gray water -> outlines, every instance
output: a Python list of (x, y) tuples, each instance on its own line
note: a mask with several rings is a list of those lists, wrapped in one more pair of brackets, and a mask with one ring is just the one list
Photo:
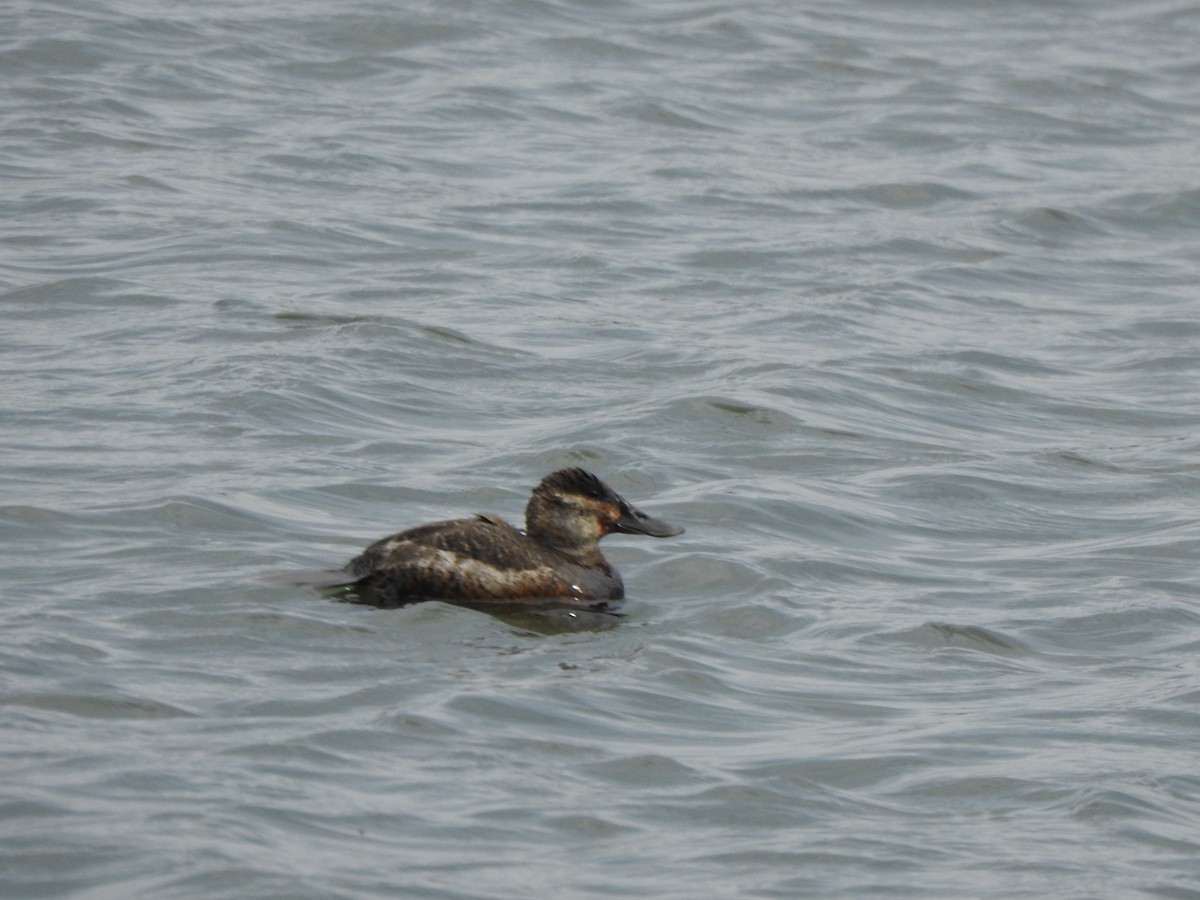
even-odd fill
[[(1200, 5), (1190, 2), (667, 2), (202, 2), (10, 3), (0, 26), (0, 407), (0, 894), (7, 898), (1046, 897), (1200, 897), (1200, 156)], [(568, 464), (589, 467), (648, 512), (687, 526), (683, 538), (606, 540), (631, 595), (619, 621), (501, 618), (441, 604), (374, 611), (279, 582), (279, 573), (341, 565), (372, 539), (427, 520), (484, 511), (516, 518), (540, 476)]]

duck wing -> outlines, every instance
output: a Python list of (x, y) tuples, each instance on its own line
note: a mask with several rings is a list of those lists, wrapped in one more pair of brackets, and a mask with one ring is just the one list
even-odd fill
[(376, 592), (390, 605), (425, 599), (466, 600), (499, 600), (541, 596), (571, 596), (571, 584), (555, 572), (556, 556), (498, 517), (480, 516), (473, 519), (438, 522), (405, 531), (374, 543), (345, 567), (357, 584)]

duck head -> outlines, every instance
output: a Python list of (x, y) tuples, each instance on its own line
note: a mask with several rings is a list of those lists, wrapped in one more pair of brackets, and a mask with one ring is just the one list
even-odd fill
[(526, 509), (526, 530), (529, 537), (566, 554), (583, 559), (599, 555), (596, 545), (603, 536), (614, 532), (662, 537), (676, 536), (684, 532), (683, 528), (649, 516), (634, 507), (594, 475), (580, 468), (570, 468), (557, 471), (545, 477), (534, 490)]

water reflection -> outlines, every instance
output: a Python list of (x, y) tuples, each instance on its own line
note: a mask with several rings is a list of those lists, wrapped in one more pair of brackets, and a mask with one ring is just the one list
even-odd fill
[(379, 593), (353, 584), (322, 588), (321, 595), (338, 602), (371, 607), (383, 610), (391, 610), (426, 602), (447, 604), (484, 612), (511, 627), (522, 631), (548, 636), (567, 633), (608, 630), (617, 626), (625, 616), (619, 611), (621, 603), (600, 603), (587, 607), (570, 606), (563, 600), (550, 598), (525, 600), (519, 603), (502, 603), (481, 601), (417, 600), (398, 602)]

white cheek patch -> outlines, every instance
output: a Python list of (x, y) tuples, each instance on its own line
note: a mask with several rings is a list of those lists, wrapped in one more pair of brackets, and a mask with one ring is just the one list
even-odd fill
[(566, 501), (577, 514), (573, 519), (571, 531), (580, 538), (591, 540), (598, 540), (609, 532), (602, 526), (603, 515), (596, 505), (571, 498)]

